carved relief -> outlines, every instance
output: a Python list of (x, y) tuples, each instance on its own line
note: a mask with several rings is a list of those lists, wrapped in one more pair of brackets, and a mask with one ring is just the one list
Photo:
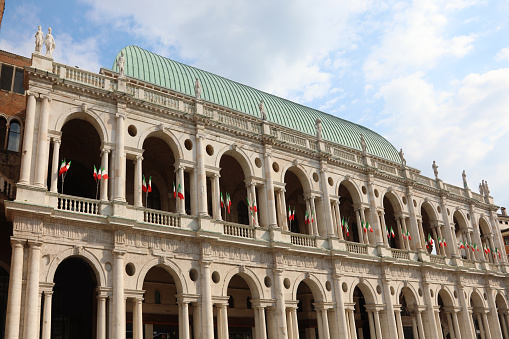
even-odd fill
[(28, 218), (16, 216), (14, 219), (14, 230), (16, 231), (23, 232), (42, 233), (43, 229), (43, 224), (42, 220), (38, 219)]

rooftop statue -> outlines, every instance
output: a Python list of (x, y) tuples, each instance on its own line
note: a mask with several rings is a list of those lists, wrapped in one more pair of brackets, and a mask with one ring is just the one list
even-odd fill
[(201, 97), (202, 89), (201, 84), (198, 78), (199, 77), (196, 77), (195, 88), (194, 86), (195, 94), (196, 99), (201, 99)]
[(52, 54), (56, 46), (55, 41), (51, 33), (51, 28), (48, 28), (48, 33), (47, 33), (45, 38), (46, 52), (46, 56), (51, 57), (52, 57)]
[(404, 157), (404, 153), (401, 147), (399, 154), (403, 166), (406, 167), (406, 159)]
[(489, 182), (485, 181), (485, 195), (488, 196), (489, 196), (490, 192), (489, 188), (488, 183)]
[(479, 184), (479, 191), (482, 196), (484, 196), (484, 189), (483, 185), (484, 179), (483, 182)]
[(436, 180), (438, 180), (438, 165), (437, 167), (436, 163), (434, 159), (432, 166), (432, 170), (433, 169)]
[(321, 135), (322, 127), (321, 121), (318, 117), (315, 122), (316, 130), (316, 137), (319, 139), (321, 139)]
[(35, 35), (35, 53), (40, 54), (42, 50), (42, 47), (44, 43), (44, 35), (41, 29), (41, 27), (39, 24), (38, 29), (38, 30)]
[(119, 73), (120, 73), (119, 77), (122, 78), (126, 77), (125, 76), (125, 61), (124, 54), (125, 53), (121, 52), (121, 56), (118, 59), (116, 63), (119, 69)]
[(262, 98), (259, 104), (259, 108), (260, 114), (262, 118), (262, 120), (266, 120), (267, 119), (266, 115), (266, 111), (265, 111), (263, 99)]
[(362, 132), (360, 136), (360, 141), (362, 149), (362, 154), (365, 155), (367, 154), (367, 146), (364, 138)]
[(468, 184), (467, 183), (465, 170), (463, 170), (462, 175), (464, 188), (466, 189), (468, 188)]

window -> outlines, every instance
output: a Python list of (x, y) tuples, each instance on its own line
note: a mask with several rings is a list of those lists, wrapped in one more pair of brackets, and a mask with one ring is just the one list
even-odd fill
[(13, 66), (5, 64), (2, 64), (0, 74), (0, 89), (10, 91), (21, 94), (24, 94), (23, 82), (24, 76), (24, 71), (20, 68), (16, 68)]
[(7, 150), (16, 152), (19, 151), (20, 140), (21, 130), (20, 125), (17, 121), (12, 121), (10, 125), (8, 139)]

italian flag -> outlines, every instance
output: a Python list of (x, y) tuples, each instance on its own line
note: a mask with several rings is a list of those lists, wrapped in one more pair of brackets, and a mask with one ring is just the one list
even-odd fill
[(97, 182), (97, 180), (101, 180), (101, 178), (105, 180), (109, 178), (107, 174), (108, 173), (105, 173), (103, 168), (102, 168), (99, 170), (96, 169), (95, 164), (94, 166), (94, 178)]
[(224, 203), (223, 194), (221, 191), (220, 196), (220, 200), (221, 208), (224, 208)]
[(403, 230), (402, 232), (402, 235), (403, 239), (406, 239), (406, 234)]
[(151, 177), (149, 177), (148, 186), (144, 175), (143, 174), (142, 190), (147, 193), (152, 192), (151, 181)]
[(368, 222), (366, 223), (367, 227), (371, 233), (373, 233), (373, 229), (369, 223)]
[(142, 187), (143, 192), (147, 192), (147, 186), (145, 177), (143, 174)]
[(314, 222), (314, 212), (315, 211), (311, 210), (311, 222), (310, 220), (311, 223)]
[(59, 176), (60, 176), (64, 173), (65, 173), (69, 170), (71, 163), (71, 161), (70, 160), (67, 164), (64, 158), (61, 164), (59, 171)]
[(392, 226), (391, 229), (391, 234), (392, 238), (395, 238), (395, 234)]
[(226, 196), (226, 204), (228, 213), (230, 213), (231, 203), (231, 201), (229, 193), (227, 191)]
[(361, 221), (361, 226), (365, 234), (366, 232), (367, 234), (367, 228), (365, 224), (364, 225), (364, 221)]
[(433, 245), (433, 240), (430, 234), (428, 234), (428, 243), (431, 245)]
[(342, 217), (342, 227), (344, 230), (345, 224), (345, 217)]
[(411, 237), (409, 230), (407, 228), (407, 234), (406, 234), (409, 240), (411, 241), (412, 240)]
[(295, 217), (295, 208), (293, 212), (292, 211), (290, 205), (288, 208), (288, 219), (291, 221), (296, 219), (294, 219)]
[[(175, 200), (176, 196), (176, 189), (175, 182), (173, 182), (173, 197)], [(222, 195), (221, 198), (222, 200)]]
[(460, 246), (460, 249), (465, 249), (464, 242), (460, 240), (459, 242)]
[(346, 233), (347, 238), (349, 235), (349, 226), (347, 220), (345, 223)]
[(305, 214), (305, 224), (309, 224), (310, 222), (309, 215), (306, 209)]
[(102, 175), (102, 179), (105, 180), (109, 179), (109, 177), (107, 173), (104, 169), (105, 168), (101, 168), (101, 171), (99, 175), (99, 178), (100, 180)]
[(439, 246), (442, 247), (444, 246), (443, 243), (442, 239), (439, 237), (438, 240)]
[(184, 195), (182, 191), (181, 185), (179, 183), (177, 194), (178, 197), (182, 200), (184, 199)]
[(94, 171), (93, 176), (96, 181), (99, 180), (100, 180), (100, 173), (98, 174), (97, 170), (94, 164)]
[(387, 236), (390, 240), (391, 233), (388, 227), (386, 227), (387, 232)]

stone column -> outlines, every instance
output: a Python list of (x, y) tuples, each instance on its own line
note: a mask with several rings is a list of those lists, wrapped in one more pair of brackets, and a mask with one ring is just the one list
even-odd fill
[(380, 321), (380, 315), (378, 310), (374, 310), (374, 317), (376, 334), (376, 338), (378, 339), (382, 339), (382, 333)]
[(398, 338), (404, 338), (403, 331), (401, 316), (401, 311), (398, 305), (398, 309), (395, 309), (394, 312), (396, 320), (397, 328)]
[(61, 141), (59, 137), (54, 137), (52, 138), (53, 144), (53, 153), (52, 157), (51, 176), (51, 180), (50, 191), (54, 193), (58, 193), (58, 183), (59, 161), (59, 153)]
[(110, 326), (112, 326), (112, 334), (114, 339), (125, 339), (126, 334), (125, 321), (125, 313), (124, 281), (123, 277), (124, 269), (124, 258), (125, 252), (117, 251), (113, 251), (114, 262), (113, 265), (113, 298), (112, 317), (110, 321)]
[(397, 230), (398, 238), (402, 247), (402, 249), (407, 249), (407, 245), (405, 239), (403, 239), (403, 235), (402, 234), (403, 230), (400, 217), (396, 217)]
[(384, 245), (389, 246), (389, 238), (390, 234), (385, 222), (384, 211), (379, 211), (378, 214), (380, 221), (381, 228), (383, 236), (383, 239)]
[(198, 205), (198, 215), (204, 216), (208, 216), (207, 194), (206, 181), (206, 177), (204, 155), (204, 139), (205, 137), (202, 133), (201, 135), (202, 129), (197, 127), (196, 144), (196, 153), (197, 175), (197, 183)]
[(272, 176), (272, 166), (271, 155), (270, 153), (271, 149), (269, 145), (265, 145), (264, 150), (264, 169), (266, 189), (266, 198), (268, 210), (268, 222), (270, 227), (277, 227), (276, 207), (274, 197), (274, 188)]
[[(323, 308), (317, 311), (319, 311), (321, 315), (322, 325), (321, 323), (322, 328), (323, 336), (324, 339), (330, 339), (330, 335), (329, 324), (328, 318), (327, 309)], [(295, 317), (296, 315), (296, 310), (295, 312)]]
[(422, 318), (422, 313), (419, 309), (416, 313), (417, 323), (419, 335), (418, 339), (425, 339), (425, 335), (424, 330)]
[(133, 335), (134, 335), (133, 339), (143, 339), (143, 319), (142, 302), (143, 298), (139, 297), (138, 297), (134, 299), (133, 304)]
[[(440, 239), (445, 240), (445, 238), (441, 230), (441, 226), (439, 225), (437, 225), (436, 229), (437, 233), (440, 238)], [(446, 248), (442, 246), (441, 248), (439, 245), (439, 249), (441, 253), (441, 255), (446, 256), (447, 254), (445, 249)]]
[[(176, 197), (176, 209), (177, 213), (182, 214), (186, 214), (185, 207), (185, 199), (186, 199), (190, 198), (185, 196), (184, 175), (184, 167), (180, 166), (178, 166), (177, 171), (176, 189), (177, 191), (180, 184), (182, 192), (184, 195), (184, 199), (179, 199), (181, 198)], [(218, 183), (219, 185), (219, 180)]]
[(211, 184), (212, 206), (212, 216), (214, 220), (222, 220), (221, 211), (220, 194), (221, 194), (220, 190), (219, 179), (220, 176), (219, 173), (214, 173), (212, 176)]
[(442, 219), (444, 220), (445, 226), (445, 234), (444, 236), (447, 242), (448, 246), (448, 250), (450, 254), (451, 257), (455, 258), (459, 257), (458, 252), (458, 245), (456, 239), (449, 222), (449, 217), (447, 214), (447, 208), (445, 205), (445, 201), (446, 199), (443, 195), (441, 198), (441, 204), (440, 204), (442, 212)]
[(98, 295), (97, 298), (97, 339), (106, 339), (106, 300), (107, 296), (105, 295)]
[(202, 338), (202, 321), (201, 316), (202, 312), (201, 308), (201, 304), (200, 302), (196, 302), (194, 303), (193, 304), (193, 337), (196, 338)]
[(39, 338), (38, 327), (40, 322), (39, 315), (39, 307), (40, 303), (39, 296), (39, 285), (41, 246), (42, 244), (39, 242), (28, 240), (29, 248), (29, 258), (27, 270), (27, 280), (26, 289), (25, 306), (24, 329), (24, 333), (23, 338)]
[(461, 339), (461, 334), (458, 319), (457, 315), (457, 311), (453, 311), (452, 313), (452, 317), (453, 321), (454, 329), (456, 335), (456, 339)]
[[(249, 186), (249, 190), (251, 198), (250, 201), (251, 205), (255, 204), (255, 202), (257, 207), (258, 203), (256, 200), (256, 187), (254, 183), (250, 183)], [(259, 226), (258, 219), (258, 213), (253, 210), (252, 212), (253, 214), (255, 226)]]
[(202, 329), (203, 338), (207, 339), (211, 339), (214, 337), (213, 320), (213, 307), (211, 293), (211, 287), (210, 283), (211, 277), (210, 266), (211, 262), (202, 260), (201, 263), (201, 280), (202, 312)]
[(336, 314), (336, 310), (335, 308), (331, 308), (327, 310), (328, 314), (328, 324), (330, 332), (330, 338), (333, 339), (339, 339), (338, 333), (339, 333), (338, 329), (338, 325), (336, 320), (337, 318)]
[[(320, 310), (315, 309), (316, 319), (317, 323), (318, 335), (319, 338), (324, 338), (324, 333), (322, 324), (323, 324), (322, 316), (321, 312), (318, 311)], [(299, 338), (298, 336), (297, 338)]]
[(267, 316), (266, 315), (267, 321), (267, 325), (268, 339), (277, 339), (278, 337), (277, 324), (276, 313), (274, 308), (269, 306), (266, 310)]
[(368, 176), (369, 179), (367, 184), (368, 188), (368, 196), (370, 203), (370, 211), (372, 226), (374, 234), (375, 245), (380, 246), (384, 246), (384, 230), (382, 230), (378, 217), (376, 202), (372, 180), (372, 175)]
[[(306, 207), (306, 211), (308, 214), (309, 217), (311, 214), (311, 206), (310, 202), (311, 198), (310, 195), (306, 195), (305, 198)], [(308, 224), (309, 230), (309, 234), (312, 235), (316, 235), (318, 234), (314, 234), (314, 230), (311, 224)]]
[(293, 328), (293, 337), (297, 339), (299, 338), (298, 320), (297, 317), (297, 309), (296, 307), (292, 307), (290, 313), (291, 313)]
[(335, 311), (338, 331), (338, 335), (340, 339), (346, 339), (348, 335), (347, 332), (347, 321), (345, 313), (345, 307), (343, 297), (343, 292), (341, 286), (341, 275), (334, 273), (332, 277), (333, 279), (334, 292), (334, 296), (336, 312)]
[(469, 339), (473, 338), (473, 334), (471, 333), (471, 329), (473, 326), (472, 322), (472, 318), (469, 316), (468, 303), (467, 299), (465, 298), (465, 294), (463, 285), (460, 283), (458, 283), (457, 286), (458, 291), (459, 303), (461, 307), (461, 311), (460, 315), (462, 324), (461, 329), (463, 329), (463, 333), (465, 338)]
[(491, 325), (492, 333), (495, 337), (502, 338), (502, 331), (499, 320), (498, 319), (498, 313), (496, 305), (496, 302), (491, 287), (488, 287), (487, 289), (488, 303), (490, 311)]
[(268, 211), (266, 183), (263, 183), (258, 185), (259, 189), (259, 193), (258, 197), (259, 199), (257, 207), (259, 212), (259, 225), (262, 227), (268, 227), (269, 222), (268, 221)]
[(370, 338), (373, 339), (377, 339), (376, 336), (374, 324), (373, 313), (373, 311), (369, 310), (367, 310), (369, 327), (370, 331)]
[[(366, 208), (362, 207), (360, 209), (360, 214), (361, 220), (364, 224), (366, 227), (365, 209)], [(364, 242), (365, 244), (369, 244), (369, 238), (367, 233), (367, 229), (366, 232), (365, 232), (361, 230), (361, 234), (362, 234), (364, 238)]]
[(5, 339), (18, 339), (19, 335), (20, 321), (21, 305), (22, 287), (23, 259), (24, 241), (11, 238), (12, 253), (11, 258), (10, 274), (8, 296), (7, 303), (5, 327)]
[(387, 324), (390, 338), (396, 338), (398, 332), (396, 322), (393, 304), (390, 289), (390, 280), (387, 276), (382, 279), (383, 291), (383, 298), (386, 305), (386, 312)]
[(439, 244), (438, 239), (437, 230), (438, 226), (432, 226), (431, 231), (432, 229), (434, 243), (437, 255), (442, 255), (441, 250), (441, 248)]
[(414, 246), (417, 251), (421, 251), (423, 250), (423, 246), (421, 242), (420, 230), (417, 221), (417, 219), (413, 202), (414, 200), (411, 188), (407, 188), (407, 199), (410, 216), (410, 229), (412, 233)]
[(347, 310), (350, 323), (350, 333), (351, 339), (357, 339), (357, 332), (355, 324), (354, 311), (355, 310), (349, 309)]
[(294, 326), (291, 311), (292, 310), (288, 308), (285, 310), (287, 327), (288, 338), (291, 339), (299, 339), (294, 337), (294, 332), (293, 328)]
[[(227, 304), (219, 304), (218, 307), (218, 319), (217, 323), (218, 329), (218, 339), (228, 339), (229, 337), (228, 321), (227, 308)], [(219, 330), (220, 327), (222, 336), (219, 336), (220, 331)]]
[(490, 327), (487, 316), (487, 312), (485, 310), (482, 314), (482, 318), (484, 326), (485, 332), (487, 338), (493, 338), (492, 336)]
[(310, 201), (311, 214), (310, 215), (310, 220), (314, 220), (311, 223), (311, 227), (312, 225), (314, 235), (318, 236), (320, 235), (319, 233), (317, 219), (317, 214), (316, 209), (315, 200), (313, 196), (311, 196)]
[(499, 316), (502, 329), (504, 338), (509, 338), (509, 334), (506, 321), (505, 316), (502, 312)]
[(179, 339), (188, 339), (190, 338), (189, 325), (189, 316), (188, 305), (189, 303), (184, 301), (180, 301), (178, 302), (179, 308)]
[[(21, 162), (20, 177), (19, 184), (31, 184), (31, 172), (32, 158), (33, 142), (35, 125), (36, 99), (35, 94), (30, 91), (26, 91), (27, 99), (26, 116), (24, 130), (23, 150), (21, 154)], [(10, 328), (6, 326), (6, 330)]]
[(258, 339), (267, 339), (266, 321), (265, 318), (265, 308), (260, 306), (256, 306), (254, 307), (255, 317), (255, 323), (256, 331), (258, 335)]
[[(135, 160), (134, 163), (135, 167), (134, 182), (134, 205), (137, 207), (142, 207), (143, 205), (142, 192), (142, 164), (143, 158), (141, 155), (137, 155)], [(144, 206), (147, 207), (149, 206)]]
[(283, 223), (285, 222), (282, 211), (281, 196), (281, 192), (279, 189), (275, 194), (276, 203), (277, 207), (276, 212), (277, 210), (277, 226), (281, 228), (283, 228)]
[(335, 201), (334, 203), (334, 207), (336, 219), (336, 223), (337, 235), (339, 239), (343, 240), (343, 235), (341, 221), (341, 215), (338, 201)]
[(450, 334), (450, 337), (453, 339), (457, 338), (456, 337), (452, 320), (451, 312), (445, 312), (447, 319), (448, 326)]
[(490, 337), (486, 338), (485, 333), (482, 317), (480, 313), (474, 313), (474, 314), (477, 318), (479, 328), (481, 336), (482, 339), (491, 339)]
[(444, 339), (443, 332), (443, 325), (442, 327), (439, 315), (439, 311), (438, 310), (434, 312), (435, 317), (435, 321), (438, 329), (438, 333), (439, 339)]
[(333, 224), (331, 208), (329, 192), (329, 186), (327, 176), (327, 162), (323, 160), (320, 163), (320, 179), (321, 188), (323, 195), (323, 202), (324, 214), (325, 228), (327, 237), (334, 237), (335, 233), (333, 229)]
[(412, 327), (413, 337), (417, 339), (419, 338), (419, 336), (417, 328), (416, 318), (414, 317), (412, 317), (411, 319), (412, 325)]
[[(108, 149), (103, 149), (101, 153), (101, 168), (105, 171), (103, 172), (108, 174), (108, 178), (110, 176), (109, 169), (109, 158), (110, 150)], [(101, 178), (100, 189), (100, 198), (103, 202), (108, 200), (108, 183), (110, 179), (105, 180)]]
[[(402, 227), (405, 234), (408, 234), (408, 231), (406, 223), (406, 217), (402, 216), (401, 219)], [(411, 250), (410, 243), (410, 241), (407, 236), (405, 239), (406, 248), (407, 250)]]
[(357, 224), (357, 228), (359, 240), (359, 243), (363, 244), (364, 242), (363, 229), (362, 231), (361, 221), (360, 208), (359, 208), (355, 210)]
[(424, 281), (423, 280), (424, 303), (427, 307), (426, 313), (427, 315), (427, 320), (430, 331), (430, 333), (437, 333), (438, 331), (437, 325), (435, 317), (433, 305), (433, 300), (430, 293), (430, 286), (428, 282)]
[(280, 197), (281, 205), (281, 210), (283, 230), (284, 230), (288, 231), (289, 229), (288, 221), (287, 208), (286, 201), (285, 190), (283, 187), (280, 191), (281, 199)]
[(283, 270), (281, 269), (275, 268), (273, 269), (274, 279), (274, 290), (276, 298), (276, 312), (278, 339), (284, 339), (288, 338), (287, 326), (286, 315), (286, 307), (284, 297), (284, 290), (282, 274)]
[(35, 177), (35, 185), (41, 187), (46, 187), (48, 162), (48, 154), (49, 150), (48, 139), (48, 128), (49, 114), (51, 98), (45, 95), (41, 97), (42, 101), (41, 110), (39, 118), (39, 126), (37, 142), (36, 164)]
[(42, 339), (50, 339), (51, 337), (51, 315), (52, 301), (52, 297), (53, 291), (48, 290), (44, 290), (44, 305), (43, 314), (42, 335)]
[[(124, 139), (125, 129), (125, 121), (126, 117), (124, 113), (116, 113), (116, 128), (115, 163), (115, 171), (114, 176), (115, 184), (114, 201), (125, 202), (125, 181), (126, 165), (124, 145), (125, 141)], [(124, 335), (125, 337), (125, 330)]]
[(422, 224), (422, 220), (418, 219), (417, 220), (419, 235), (419, 240), (421, 244), (421, 248), (424, 250), (425, 247), (426, 249), (426, 242)]

